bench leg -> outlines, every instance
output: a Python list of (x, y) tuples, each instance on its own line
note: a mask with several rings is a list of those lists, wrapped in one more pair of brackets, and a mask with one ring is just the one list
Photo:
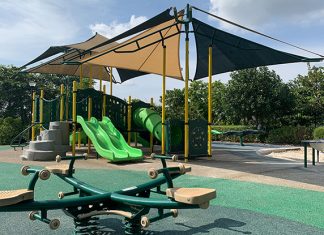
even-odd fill
[(312, 148), (312, 164), (315, 165), (315, 150), (316, 149)]

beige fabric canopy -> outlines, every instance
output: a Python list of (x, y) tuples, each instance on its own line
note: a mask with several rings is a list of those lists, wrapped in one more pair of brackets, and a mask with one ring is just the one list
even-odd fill
[[(119, 43), (114, 42), (101, 47), (96, 49), (89, 54), (84, 55), (80, 59), (80, 53), (93, 47), (108, 40), (107, 38), (97, 33), (96, 35), (84, 42), (61, 46), (69, 50), (62, 55), (61, 55), (47, 62), (34, 67), (28, 69), (23, 72), (34, 73), (57, 74), (66, 75), (79, 76), (81, 67), (79, 64), (64, 64), (62, 63), (70, 58), (76, 58), (72, 61), (78, 62), (82, 59), (88, 58), (93, 55), (98, 54), (99, 51), (106, 50), (115, 46)], [(105, 66), (84, 64), (82, 66), (82, 77), (90, 77), (92, 74), (92, 78), (96, 79), (100, 79), (110, 81), (110, 76), (109, 72)]]
[(182, 80), (182, 78), (179, 55), (180, 33), (181, 27), (180, 23), (176, 24), (175, 20), (173, 19), (149, 29), (141, 33), (114, 47), (99, 53), (91, 57), (80, 60), (83, 63), (104, 66), (111, 66), (113, 67), (150, 73), (162, 75), (163, 53), (163, 49), (161, 40), (161, 36), (163, 37), (166, 48), (166, 76)]

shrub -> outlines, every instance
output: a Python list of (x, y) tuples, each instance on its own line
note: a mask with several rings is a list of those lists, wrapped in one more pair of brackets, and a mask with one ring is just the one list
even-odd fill
[(314, 129), (313, 135), (314, 139), (323, 139), (324, 137), (324, 126), (320, 126), (322, 127), (318, 127)]
[[(230, 131), (239, 131), (251, 129), (256, 129), (250, 126), (240, 125), (223, 125), (225, 126), (220, 125), (218, 126), (212, 126), (212, 129), (215, 130), (223, 132)], [(233, 142), (239, 142), (240, 140), (238, 136), (230, 136), (218, 135), (214, 135), (212, 136), (213, 140), (217, 140)], [(248, 136), (244, 136), (244, 142), (259, 142), (259, 135), (246, 135)]]
[(23, 126), (22, 122), (20, 118), (7, 117), (5, 118), (1, 118), (0, 121), (0, 145), (5, 145), (10, 144), (11, 140), (21, 132), (23, 128)]
[(307, 139), (311, 139), (312, 137), (312, 132), (311, 128), (306, 127), (302, 126), (295, 126), (297, 127), (291, 126), (284, 126), (270, 131), (266, 140), (267, 143), (276, 144), (300, 144), (302, 140)]

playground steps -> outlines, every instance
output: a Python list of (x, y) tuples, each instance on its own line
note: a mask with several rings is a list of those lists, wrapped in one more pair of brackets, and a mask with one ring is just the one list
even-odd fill
[(49, 126), (49, 130), (45, 130), (41, 131), (40, 135), (38, 136), (36, 141), (30, 141), (29, 148), (24, 150), (23, 155), (21, 155), (22, 160), (39, 161), (53, 161), (57, 155), (64, 156), (66, 155), (66, 152), (70, 150), (69, 141), (69, 126), (68, 122), (51, 122)]
[(69, 165), (67, 164), (60, 164), (58, 165), (47, 166), (44, 168), (50, 171), (50, 172), (54, 174), (58, 174), (67, 175), (69, 171)]
[(23, 189), (17, 189), (19, 190), (0, 191), (0, 207), (3, 206), (13, 205), (24, 201), (31, 200), (34, 198), (34, 192), (33, 190)]
[(198, 205), (202, 208), (204, 209), (208, 207), (209, 205), (209, 201), (215, 198), (216, 198), (216, 190), (214, 189), (202, 188), (168, 188), (166, 191), (166, 195), (169, 197), (174, 199), (175, 201), (180, 202), (187, 204), (191, 204)]
[(26, 151), (25, 149), (22, 156), (21, 154), (21, 158), (22, 160), (37, 161), (45, 161), (52, 160), (53, 158), (53, 150), (46, 151), (30, 149), (26, 149)]

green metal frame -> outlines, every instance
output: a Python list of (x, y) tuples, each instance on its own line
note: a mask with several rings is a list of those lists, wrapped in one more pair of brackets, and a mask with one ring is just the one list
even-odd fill
[[(63, 160), (70, 160), (68, 175), (58, 174), (54, 174), (69, 184), (73, 187), (73, 192), (64, 193), (65, 198), (66, 196), (78, 194), (79, 198), (66, 198), (59, 200), (53, 200), (37, 201), (31, 200), (8, 206), (0, 207), (0, 212), (34, 211), (30, 216), (32, 220), (38, 220), (50, 225), (53, 221), (47, 218), (47, 211), (61, 209), (69, 216), (73, 218), (76, 226), (75, 230), (76, 234), (82, 230), (83, 232), (87, 229), (93, 229), (92, 225), (97, 223), (94, 222), (96, 213), (90, 214), (97, 211), (100, 212), (114, 210), (122, 211), (132, 215), (130, 218), (125, 216), (125, 234), (140, 234), (142, 229), (141, 226), (141, 217), (148, 214), (151, 209), (158, 209), (158, 215), (150, 219), (150, 222), (155, 222), (175, 214), (163, 211), (166, 209), (184, 209), (199, 208), (199, 205), (193, 205), (176, 202), (172, 198), (158, 199), (150, 198), (151, 193), (166, 195), (161, 189), (161, 184), (167, 184), (167, 187), (173, 187), (173, 180), (181, 175), (179, 167), (167, 167), (166, 160), (173, 157), (156, 155), (153, 158), (160, 158), (163, 167), (157, 170), (159, 176), (155, 179), (143, 184), (113, 192), (109, 192), (95, 187), (79, 180), (73, 177), (74, 171), (74, 164), (76, 160), (84, 158), (83, 156), (69, 157), (60, 158)], [(30, 174), (34, 174), (28, 186), (28, 190), (34, 190), (41, 170), (29, 168), (25, 171)], [(82, 218), (82, 215), (90, 213), (88, 218)]]

